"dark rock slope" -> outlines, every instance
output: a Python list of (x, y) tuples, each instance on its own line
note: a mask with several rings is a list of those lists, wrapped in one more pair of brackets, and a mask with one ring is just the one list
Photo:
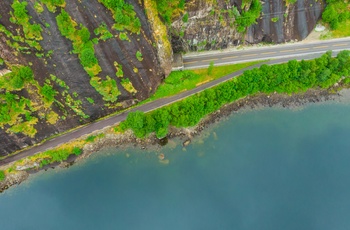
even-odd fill
[[(193, 51), (223, 49), (232, 46), (240, 45), (244, 43), (249, 44), (253, 43), (266, 42), (279, 43), (294, 40), (302, 40), (312, 31), (321, 15), (324, 5), (324, 1), (310, 0), (298, 0), (294, 3), (288, 3), (282, 0), (262, 0), (262, 13), (255, 24), (251, 25), (245, 32), (238, 32), (234, 17), (231, 9), (236, 8), (241, 14), (244, 9), (242, 9), (242, 0), (220, 0), (216, 1), (204, 0), (189, 0), (186, 4), (186, 11), (189, 17), (187, 22), (180, 18), (176, 20), (172, 23), (172, 41), (175, 52), (184, 51)], [(244, 1), (247, 7), (247, 3), (252, 1)]]
[[(35, 1), (28, 0), (26, 8), (30, 18), (29, 22), (39, 24), (42, 29), (42, 39), (39, 43), (43, 49), (43, 56), (36, 55), (34, 49), (30, 47), (28, 54), (15, 50), (14, 46), (8, 44), (14, 42), (13, 38), (6, 36), (4, 32), (0, 32), (0, 56), (6, 64), (1, 65), (0, 69), (11, 69), (14, 65), (30, 66), (34, 73), (34, 78), (41, 88), (48, 81), (56, 92), (55, 101), (48, 109), (43, 106), (43, 110), (34, 111), (31, 115), (39, 120), (34, 126), (36, 132), (34, 136), (27, 135), (20, 132), (11, 131), (11, 125), (4, 125), (0, 130), (0, 156), (4, 156), (15, 151), (38, 142), (45, 138), (99, 118), (131, 105), (137, 101), (147, 98), (156, 88), (164, 77), (163, 71), (160, 67), (155, 42), (152, 35), (152, 31), (144, 13), (144, 8), (141, 1), (133, 0), (127, 1), (132, 5), (141, 23), (141, 32), (137, 34), (124, 31), (128, 38), (127, 40), (120, 39), (121, 32), (113, 29), (115, 21), (110, 10), (106, 9), (98, 0), (67, 0), (64, 9), (77, 24), (88, 28), (91, 35), (90, 39), (99, 38), (93, 31), (104, 23), (113, 36), (105, 41), (100, 40), (94, 45), (95, 55), (102, 70), (97, 76), (102, 80), (106, 80), (108, 76), (115, 81), (120, 94), (115, 102), (107, 101), (96, 90), (90, 82), (90, 78), (80, 62), (78, 55), (73, 53), (72, 42), (60, 34), (56, 20), (57, 15), (61, 12), (61, 8), (58, 7), (55, 13), (49, 11), (43, 3), (43, 12), (37, 13)], [(10, 21), (13, 10), (11, 6), (12, 0), (0, 1), (0, 24), (14, 35), (24, 36), (23, 27)], [(31, 100), (35, 105), (35, 98), (29, 92), (29, 88), (10, 92)], [(48, 122), (47, 115), (48, 110), (52, 111), (57, 117), (55, 122)], [(122, 78), (116, 76), (116, 63), (122, 66), (123, 74)], [(53, 81), (52, 74), (67, 86), (63, 87)], [(2, 95), (11, 90), (0, 89)], [(137, 50), (142, 54), (141, 58), (136, 57)], [(6, 102), (0, 99), (0, 108)], [(29, 46), (22, 42), (18, 42), (22, 46)], [(18, 117), (24, 120), (23, 114)], [(77, 112), (76, 107), (81, 113)]]

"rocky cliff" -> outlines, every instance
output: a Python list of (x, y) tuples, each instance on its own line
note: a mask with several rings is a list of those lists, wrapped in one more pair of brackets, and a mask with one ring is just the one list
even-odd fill
[[(0, 158), (38, 142), (46, 138), (92, 121), (132, 105), (141, 100), (148, 98), (171, 70), (172, 52), (220, 49), (245, 43), (274, 42), (276, 43), (305, 38), (314, 27), (323, 7), (323, 1), (303, 0), (285, 2), (280, 0), (267, 0), (263, 2), (256, 0), (188, 0), (185, 4), (183, 0), (172, 1), (170, 5), (166, 0), (128, 0), (124, 1), (94, 0), (7, 0), (0, 3)], [(170, 25), (165, 26), (164, 21), (169, 22), (169, 17), (163, 21), (159, 18), (160, 11), (157, 2), (162, 2), (162, 9), (168, 12), (177, 12)], [(180, 10), (171, 9), (178, 4)], [(171, 44), (167, 38), (171, 36)]]
[(172, 41), (175, 52), (184, 51), (193, 51), (223, 49), (232, 46), (243, 44), (247, 44), (264, 42), (275, 43), (287, 42), (293, 40), (303, 40), (312, 31), (321, 15), (324, 5), (324, 1), (310, 0), (285, 1), (279, 0), (265, 0), (261, 1), (262, 7), (262, 12), (254, 24), (242, 31), (238, 31), (236, 16), (249, 9), (251, 1), (231, 0), (227, 1), (223, 0), (212, 1), (208, 0), (191, 0), (186, 3), (186, 11), (188, 16), (178, 18), (173, 22), (171, 27), (172, 35)]
[[(101, 3), (108, 1), (88, 0), (63, 0), (55, 1), (47, 0), (29, 1), (9, 0), (0, 2), (0, 68), (3, 74), (0, 75), (0, 156), (4, 156), (29, 145), (35, 144), (45, 138), (83, 124), (92, 121), (133, 104), (148, 97), (159, 85), (165, 74), (160, 64), (164, 62), (159, 56), (157, 46), (158, 42), (154, 39), (153, 30), (144, 11), (144, 4), (140, 1), (130, 0), (120, 7), (122, 14), (131, 16), (122, 18), (127, 23), (138, 18), (135, 24), (137, 31), (132, 28), (117, 28), (120, 15), (116, 14), (116, 8), (110, 9)], [(24, 81), (21, 73), (31, 69), (34, 75), (33, 79), (27, 73), (29, 80)], [(15, 77), (20, 82), (17, 87), (13, 87)], [(163, 55), (162, 59), (171, 60), (169, 56)]]

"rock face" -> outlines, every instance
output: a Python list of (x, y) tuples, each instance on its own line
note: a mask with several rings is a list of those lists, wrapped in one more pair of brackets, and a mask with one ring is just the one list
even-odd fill
[(257, 23), (248, 28), (246, 32), (242, 33), (238, 32), (234, 24), (236, 19), (226, 11), (235, 7), (241, 12), (242, 0), (219, 0), (215, 2), (206, 0), (190, 0), (185, 7), (189, 17), (187, 22), (183, 22), (182, 17), (172, 23), (172, 41), (174, 52), (187, 51), (213, 50), (222, 49), (232, 46), (236, 46), (245, 43), (251, 44), (252, 43), (266, 42), (279, 43), (294, 40), (303, 40), (314, 28), (318, 19), (320, 18), (324, 5), (324, 1), (308, 0), (298, 0), (294, 3), (286, 4), (286, 2), (281, 0), (262, 0), (262, 13), (257, 21)]
[[(67, 92), (63, 93), (64, 89), (51, 81), (53, 88), (57, 91), (56, 102), (52, 104), (51, 109), (61, 118), (55, 124), (51, 124), (37, 114), (31, 115), (39, 118), (35, 128), (38, 133), (32, 138), (20, 133), (8, 132), (8, 126), (0, 127), (0, 156), (4, 156), (29, 145), (39, 142), (45, 138), (85, 123), (92, 121), (133, 104), (138, 101), (148, 98), (155, 90), (165, 76), (164, 70), (166, 66), (161, 67), (158, 52), (151, 25), (144, 12), (144, 6), (142, 1), (128, 0), (129, 4), (133, 5), (136, 16), (140, 19), (141, 25), (140, 35), (126, 31), (127, 39), (121, 39), (119, 30), (113, 29), (115, 21), (110, 10), (106, 9), (98, 0), (67, 0), (64, 8), (75, 22), (87, 28), (91, 35), (90, 39), (99, 38), (93, 31), (104, 23), (114, 37), (104, 41), (100, 40), (94, 45), (95, 55), (102, 70), (97, 76), (104, 81), (109, 77), (115, 81), (120, 94), (116, 102), (106, 102), (91, 84), (89, 76), (80, 62), (78, 55), (73, 52), (72, 41), (61, 35), (56, 20), (57, 15), (61, 12), (61, 8), (58, 7), (55, 13), (50, 12), (43, 4), (43, 11), (39, 13), (35, 5), (36, 1), (28, 1), (26, 7), (31, 23), (39, 24), (42, 29), (43, 40), (39, 41), (45, 55), (41, 57), (36, 56), (33, 48), (27, 53), (17, 52), (9, 43), (15, 41), (0, 31), (0, 58), (5, 60), (6, 66), (1, 64), (0, 69), (15, 65), (31, 66), (36, 80), (41, 87), (54, 75), (68, 86)], [(23, 27), (10, 20), (13, 10), (11, 6), (13, 1), (0, 1), (0, 25), (13, 34), (24, 37)], [(90, 118), (83, 118), (74, 112), (76, 105), (66, 107), (68, 94), (72, 96), (73, 100), (79, 103), (82, 110)], [(123, 78), (117, 77), (115, 63), (122, 64)], [(28, 98), (27, 88), (13, 93)], [(134, 91), (128, 89), (122, 81), (126, 79), (131, 83)], [(135, 54), (139, 51), (143, 58), (137, 58)], [(5, 93), (0, 89), (0, 94)], [(170, 62), (168, 69), (172, 67)], [(51, 54), (46, 56), (47, 52)]]
[(249, 28), (245, 37), (245, 40), (250, 43), (268, 42), (279, 43), (287, 42), (293, 40), (302, 40), (308, 36), (310, 32), (314, 29), (318, 20), (321, 16), (324, 6), (325, 6), (323, 1), (311, 0), (299, 0), (293, 4), (286, 5), (284, 1), (278, 0), (265, 0), (263, 3), (263, 13), (259, 19), (257, 24), (254, 25)]

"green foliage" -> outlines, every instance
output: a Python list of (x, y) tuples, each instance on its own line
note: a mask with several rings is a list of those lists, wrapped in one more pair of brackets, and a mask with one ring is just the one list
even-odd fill
[(94, 142), (97, 137), (96, 135), (92, 135), (88, 136), (85, 140), (87, 142)]
[(113, 37), (113, 35), (108, 29), (106, 24), (104, 23), (102, 23), (98, 28), (94, 30), (94, 32), (96, 36), (100, 35), (100, 36), (99, 40), (100, 39), (104, 41), (105, 41)]
[(118, 88), (115, 80), (110, 78), (108, 75), (106, 78), (106, 80), (101, 80), (100, 78), (96, 77), (91, 78), (90, 83), (103, 97), (104, 100), (107, 101), (113, 102), (117, 101), (118, 97), (121, 93)]
[[(41, 34), (42, 30), (41, 26), (38, 24), (31, 24), (29, 21), (31, 18), (28, 14), (26, 7), (28, 3), (25, 1), (20, 2), (19, 0), (14, 0), (12, 5), (11, 6), (14, 11), (13, 11), (11, 19), (10, 19), (12, 22), (22, 26), (25, 38), (30, 40), (34, 40), (38, 41), (43, 39)], [(39, 50), (41, 50), (41, 49), (40, 45), (35, 47)]]
[(88, 97), (86, 98), (87, 100), (90, 104), (94, 104), (94, 100), (92, 98)]
[(64, 7), (65, 5), (65, 0), (39, 0), (43, 3), (46, 4), (47, 7), (50, 12), (55, 12), (57, 7)]
[(17, 67), (18, 66), (14, 66), (12, 67), (12, 71), (8, 76), (7, 74), (6, 78), (0, 79), (0, 86), (6, 88), (11, 91), (12, 90), (21, 90), (24, 86), (24, 84), (29, 82), (33, 80), (33, 73), (30, 67), (25, 66), (21, 66)]
[(322, 18), (324, 22), (329, 23), (331, 29), (334, 30), (338, 29), (340, 25), (346, 23), (347, 20), (350, 20), (350, 13), (348, 10), (348, 8), (350, 4), (348, 0), (343, 1), (337, 0), (327, 0), (327, 5), (323, 13), (322, 14)]
[(201, 84), (205, 82), (211, 81), (227, 75), (234, 72), (247, 67), (261, 62), (256, 60), (256, 62), (252, 62), (236, 64), (221, 66), (214, 66), (211, 75), (208, 75), (207, 69), (191, 70), (192, 71), (187, 70), (183, 71), (175, 71), (171, 72), (169, 76), (165, 79), (162, 85), (160, 85), (154, 95), (151, 96), (150, 100), (154, 100), (160, 98), (169, 96), (174, 95), (182, 91), (192, 89)]
[(81, 63), (85, 70), (91, 78), (90, 83), (103, 97), (105, 101), (115, 102), (120, 94), (115, 81), (115, 80), (106, 75), (106, 81), (96, 76), (101, 72), (101, 68), (98, 63), (98, 60), (95, 55), (94, 50), (94, 45), (90, 39), (90, 34), (87, 28), (80, 24), (80, 29), (77, 29), (77, 23), (73, 21), (67, 12), (63, 8), (60, 13), (56, 18), (57, 24), (60, 31), (62, 35), (66, 37), (73, 42), (74, 52), (78, 54)]
[(330, 24), (331, 29), (336, 29), (338, 27), (339, 21), (339, 15), (334, 6), (332, 5), (328, 5), (325, 10), (322, 14), (322, 18), (324, 22), (326, 22)]
[(78, 147), (74, 147), (72, 151), (73, 154), (77, 156), (81, 154), (82, 153), (82, 149)]
[(228, 81), (178, 102), (145, 114), (140, 111), (129, 113), (127, 119), (120, 124), (122, 129), (132, 129), (136, 136), (141, 138), (152, 132), (156, 133), (157, 137), (164, 137), (167, 133), (169, 125), (180, 127), (186, 127), (195, 125), (206, 115), (215, 111), (225, 104), (232, 102), (249, 95), (253, 95), (259, 92), (269, 94), (274, 92), (291, 94), (293, 93), (304, 92), (308, 89), (317, 87), (324, 88), (329, 88), (341, 80), (342, 76), (349, 77), (350, 69), (350, 51), (343, 51), (338, 54), (336, 58), (332, 58), (329, 51), (321, 57), (314, 60), (298, 62), (294, 60), (287, 63), (268, 66), (269, 65), (263, 65), (259, 68), (245, 71), (241, 76), (232, 80)]
[(238, 10), (234, 9), (235, 10), (234, 14), (235, 14), (236, 21), (234, 22), (236, 23), (238, 32), (245, 32), (246, 28), (250, 26), (255, 23), (256, 23), (256, 20), (260, 15), (262, 9), (262, 5), (259, 0), (252, 0), (249, 10), (245, 11), (243, 11), (239, 16)]
[(188, 22), (189, 17), (188, 13), (185, 13), (182, 19), (183, 22), (186, 23)]
[(157, 5), (157, 8), (158, 12), (162, 18), (167, 24), (171, 24), (173, 18), (179, 15), (179, 12), (183, 11), (185, 6), (185, 0), (175, 0), (171, 1), (167, 0), (155, 0)]
[(98, 64), (98, 61), (96, 57), (95, 58), (94, 50), (92, 49), (86, 48), (81, 52), (80, 59), (82, 66), (87, 67), (92, 67), (97, 64)]
[(0, 170), (0, 182), (4, 180), (5, 180), (5, 176), (6, 178), (5, 173), (3, 170), (2, 170)]
[(112, 12), (116, 23), (114, 24), (115, 29), (122, 31), (126, 29), (127, 30), (134, 33), (140, 33), (141, 23), (134, 10), (134, 8), (131, 4), (127, 3), (123, 0), (99, 0), (102, 4)]
[(142, 61), (143, 60), (142, 53), (139, 51), (136, 52), (136, 58), (139, 60), (137, 61)]
[(59, 93), (55, 90), (54, 90), (52, 86), (45, 83), (43, 87), (41, 88), (40, 93), (44, 98), (44, 101), (49, 104), (51, 104), (54, 100), (55, 98), (54, 97)]
[(214, 67), (214, 63), (215, 62), (211, 61), (208, 67), (207, 72), (208, 75), (211, 75), (213, 71)]
[(275, 17), (270, 19), (272, 20), (270, 21), (274, 22), (278, 22), (279, 21), (279, 17)]
[(129, 39), (126, 33), (120, 33), (119, 36), (120, 39), (124, 41), (126, 40), (130, 40)]

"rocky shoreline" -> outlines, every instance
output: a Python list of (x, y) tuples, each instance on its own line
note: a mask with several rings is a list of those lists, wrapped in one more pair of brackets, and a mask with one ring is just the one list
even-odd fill
[[(109, 148), (118, 148), (132, 146), (143, 149), (154, 148), (159, 149), (167, 143), (168, 139), (179, 138), (182, 140), (184, 146), (190, 144), (192, 138), (198, 135), (209, 126), (234, 113), (248, 109), (255, 109), (274, 106), (288, 108), (295, 108), (306, 105), (310, 103), (315, 103), (329, 101), (340, 101), (346, 99), (350, 93), (350, 89), (342, 89), (341, 91), (339, 87), (326, 90), (311, 89), (304, 93), (290, 95), (273, 93), (269, 95), (263, 94), (259, 94), (240, 99), (230, 104), (225, 105), (217, 111), (202, 119), (196, 126), (187, 128), (178, 128), (172, 127), (169, 129), (169, 133), (165, 139), (160, 140), (153, 134), (149, 135), (147, 138), (141, 139), (136, 138), (130, 130), (122, 134), (116, 134), (106, 133), (105, 136), (92, 143), (85, 145), (83, 149), (83, 154), (77, 157), (73, 155), (67, 159), (68, 160), (59, 164), (49, 165), (39, 169), (31, 169), (9, 174), (4, 181), (0, 182), (0, 193), (14, 185), (18, 185), (29, 177), (29, 175), (39, 171), (57, 167), (66, 168), (83, 159), (87, 158), (95, 152)], [(106, 130), (101, 130), (100, 133), (106, 132)]]

